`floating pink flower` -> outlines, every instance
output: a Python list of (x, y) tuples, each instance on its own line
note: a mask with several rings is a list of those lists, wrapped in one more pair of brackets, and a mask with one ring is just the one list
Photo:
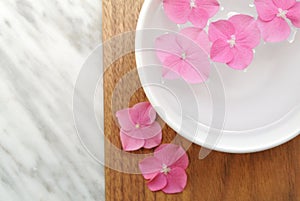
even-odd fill
[(259, 45), (260, 41), (260, 31), (258, 27), (256, 22), (253, 17), (246, 15), (236, 15), (227, 20), (222, 20), (212, 23), (209, 28), (209, 39), (213, 43), (210, 54), (212, 60), (216, 62), (225, 63), (232, 68), (240, 70), (246, 68), (250, 64), (253, 59), (253, 48)]
[(209, 41), (205, 32), (200, 29), (194, 28), (188, 28), (181, 31), (180, 34), (166, 34), (159, 37), (156, 40), (155, 46), (157, 55), (159, 59), (162, 63), (164, 68), (162, 73), (164, 78), (169, 79), (176, 79), (182, 77), (186, 82), (191, 83), (199, 83), (204, 82), (208, 78), (210, 71), (210, 64), (208, 56), (206, 52), (209, 46)]
[(259, 26), (261, 30), (263, 39), (267, 42), (278, 42), (286, 40), (290, 36), (291, 30), (287, 20), (290, 20), (295, 27), (300, 28), (300, 3), (295, 0), (255, 0), (256, 9), (257, 9), (259, 17), (258, 21)]
[(206, 26), (209, 18), (213, 17), (218, 11), (219, 9), (219, 4), (217, 0), (163, 0), (164, 9), (167, 16), (173, 21), (178, 24), (183, 24), (187, 22), (188, 21), (190, 21), (194, 26), (202, 28)]
[(172, 144), (164, 144), (157, 148), (154, 153), (153, 157), (146, 158), (140, 162), (139, 166), (142, 173), (145, 179), (149, 180), (147, 184), (149, 189), (152, 191), (157, 191), (161, 190), (166, 193), (177, 193), (182, 192), (186, 185), (187, 181), (187, 176), (185, 171), (188, 166), (189, 162), (188, 157), (184, 149), (178, 145)]
[(161, 143), (162, 137), (161, 127), (159, 123), (155, 121), (156, 117), (156, 113), (150, 103), (146, 102), (142, 102), (135, 105), (131, 108), (126, 109), (118, 111), (116, 114), (119, 123), (121, 127), (120, 134), (123, 150), (130, 151), (137, 150), (143, 147), (146, 148), (152, 148), (157, 146)]

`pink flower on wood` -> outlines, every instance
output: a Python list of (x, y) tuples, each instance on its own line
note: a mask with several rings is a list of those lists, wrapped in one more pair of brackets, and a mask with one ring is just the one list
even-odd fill
[(246, 15), (236, 15), (227, 20), (220, 20), (216, 22), (211, 23), (209, 30), (209, 39), (213, 43), (210, 54), (212, 60), (216, 62), (225, 63), (232, 68), (240, 70), (245, 68), (252, 62), (254, 53), (253, 52), (254, 48), (259, 45), (260, 41), (260, 31), (258, 27), (256, 22), (253, 17)]
[(164, 78), (169, 79), (176, 79), (182, 77), (186, 82), (191, 83), (199, 83), (204, 82), (208, 78), (210, 71), (210, 64), (208, 54), (207, 52), (210, 46), (209, 41), (207, 35), (203, 30), (196, 28), (187, 28), (182, 30), (179, 34), (166, 34), (161, 36), (156, 39), (155, 45), (157, 56), (163, 65), (163, 70), (162, 74)]
[(157, 146), (161, 143), (162, 137), (161, 127), (159, 123), (155, 121), (156, 117), (156, 113), (155, 111), (149, 102), (143, 102), (135, 105), (131, 108), (124, 109), (117, 112), (116, 114), (119, 123), (121, 127), (120, 134), (123, 149), (126, 151), (130, 151), (137, 150), (143, 147), (149, 149)]
[(153, 157), (146, 158), (139, 163), (139, 167), (145, 179), (149, 180), (147, 184), (149, 189), (152, 191), (157, 191), (161, 190), (164, 192), (169, 194), (182, 192), (186, 185), (187, 181), (187, 175), (185, 171), (188, 166), (189, 162), (188, 157), (184, 149), (178, 145), (172, 144), (164, 144), (157, 148), (154, 153)]
[(202, 28), (206, 26), (209, 18), (213, 17), (218, 11), (219, 9), (219, 4), (217, 0), (163, 0), (164, 9), (167, 16), (173, 21), (178, 24), (183, 24), (189, 21), (195, 26), (198, 27)]
[(258, 14), (259, 15), (258, 24), (262, 34), (263, 39), (267, 42), (278, 42), (286, 40), (290, 35), (291, 29), (288, 23), (289, 19), (295, 27), (300, 28), (300, 3), (295, 0), (255, 0), (255, 3)]

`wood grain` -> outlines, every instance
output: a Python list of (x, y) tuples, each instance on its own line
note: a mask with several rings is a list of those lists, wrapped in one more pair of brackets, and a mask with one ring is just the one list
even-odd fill
[[(189, 200), (204, 201), (300, 201), (300, 137), (274, 149), (259, 153), (238, 155), (213, 152), (205, 160), (197, 160), (200, 148), (199, 146), (193, 145), (189, 148), (188, 153), (190, 160), (190, 164), (188, 170), (188, 184), (183, 193), (174, 195), (167, 195), (160, 192), (154, 193), (148, 190), (142, 175), (131, 174), (127, 174), (107, 168), (105, 172), (106, 178), (106, 201), (150, 201), (154, 200), (165, 201)], [(114, 151), (114, 146), (121, 149), (119, 137), (119, 129), (116, 123), (114, 115), (115, 109), (124, 107), (124, 103), (123, 97), (130, 95), (130, 99), (129, 106), (147, 99), (141, 88), (133, 93), (129, 90), (130, 86), (139, 86), (137, 74), (133, 71), (133, 78), (121, 84), (122, 90), (115, 90), (122, 77), (135, 68), (135, 62), (134, 53), (132, 52), (114, 62), (106, 71), (104, 76), (105, 116), (105, 133), (107, 140), (105, 150), (106, 164), (119, 168), (127, 169), (132, 168), (137, 170), (137, 160), (126, 156), (124, 161), (115, 159), (125, 158), (121, 153)], [(115, 36), (122, 33), (135, 30), (137, 20), (143, 1), (139, 0), (103, 0), (103, 41), (108, 41)], [(104, 59), (110, 58), (125, 48), (133, 49), (134, 41), (134, 37), (130, 37), (125, 41), (121, 41), (116, 45), (112, 44), (104, 47)], [(163, 142), (170, 142), (175, 135), (174, 131), (166, 126), (163, 131), (164, 138)], [(135, 152), (136, 154), (152, 152), (143, 150)], [(109, 65), (109, 61), (105, 64)]]

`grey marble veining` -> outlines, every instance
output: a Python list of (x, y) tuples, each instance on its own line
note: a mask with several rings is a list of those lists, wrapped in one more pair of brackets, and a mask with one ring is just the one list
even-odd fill
[(1, 0), (0, 5), (0, 153), (0, 201), (84, 201), (104, 200), (104, 178), (103, 167), (98, 164), (90, 157), (82, 146), (76, 132), (73, 119), (72, 108), (72, 95), (77, 76), (85, 59), (101, 40), (101, 2), (96, 0)]

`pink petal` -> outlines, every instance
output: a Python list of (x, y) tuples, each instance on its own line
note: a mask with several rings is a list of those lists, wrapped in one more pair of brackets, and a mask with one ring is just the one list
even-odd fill
[(151, 180), (159, 174), (160, 174), (160, 171), (154, 173), (144, 174), (143, 177), (147, 180)]
[(300, 20), (291, 20), (293, 25), (298, 28), (300, 28)]
[(116, 111), (116, 116), (120, 125), (123, 130), (128, 131), (132, 130), (134, 128), (135, 124), (131, 118), (130, 113), (130, 109), (125, 109), (121, 110), (117, 112)]
[(158, 191), (164, 188), (167, 184), (167, 179), (165, 175), (161, 173), (158, 174), (151, 180), (147, 183), (148, 188), (152, 191)]
[(188, 21), (188, 17), (191, 11), (190, 5), (190, 1), (188, 0), (163, 0), (164, 10), (169, 19), (178, 24), (183, 24), (187, 22)]
[(162, 164), (161, 163), (157, 158), (153, 157), (148, 157), (139, 162), (139, 168), (145, 179), (151, 179), (160, 172), (162, 168)]
[[(206, 81), (209, 77), (210, 73), (210, 69), (211, 65), (209, 62), (208, 64), (202, 63), (199, 62), (199, 66), (198, 64), (197, 68), (202, 68), (201, 70), (197, 69), (196, 70), (191, 68), (187, 69), (182, 69), (181, 72), (183, 78), (189, 83), (193, 84), (202, 83)], [(206, 60), (208, 60), (207, 58)]]
[(181, 34), (188, 38), (192, 40), (207, 53), (209, 53), (210, 49), (210, 42), (208, 38), (208, 34), (202, 29), (194, 27), (189, 27), (184, 29), (183, 28), (180, 32), (180, 34)]
[(282, 10), (287, 10), (291, 8), (291, 7), (295, 5), (296, 1), (297, 0), (273, 0), (274, 4), (279, 8), (284, 9)]
[(196, 0), (196, 5), (201, 8), (205, 10), (208, 14), (209, 18), (213, 17), (218, 11), (219, 9), (219, 4), (217, 0)]
[(174, 79), (179, 79), (180, 77), (180, 75), (173, 70), (169, 68), (164, 67), (162, 70), (162, 76), (167, 79), (173, 80)]
[(152, 138), (160, 134), (162, 129), (161, 128), (160, 124), (158, 122), (154, 122), (154, 123), (148, 126), (137, 128), (132, 129), (134, 130), (128, 131), (123, 131), (123, 133), (130, 137), (137, 139), (143, 139), (143, 140)]
[(201, 49), (197, 47), (191, 47), (187, 52), (188, 57), (187, 58), (185, 62), (185, 64), (181, 69), (180, 73), (184, 79), (190, 83), (200, 83), (205, 81), (208, 79), (210, 72), (211, 65), (207, 54)]
[[(204, 82), (208, 78), (210, 70), (210, 64), (206, 52), (205, 54), (198, 46), (198, 49), (202, 52), (197, 55), (198, 54), (192, 54), (198, 56), (195, 60), (191, 57), (189, 57), (185, 60), (181, 60), (178, 62), (173, 66), (173, 70), (177, 72), (177, 74), (181, 76), (186, 82), (191, 83), (199, 83)], [(205, 59), (201, 60), (202, 56), (200, 55), (205, 55)]]
[(232, 17), (229, 20), (234, 26), (236, 30), (236, 43), (245, 47), (253, 48), (259, 45), (261, 37), (259, 28), (258, 28), (256, 20), (252, 17), (248, 15), (236, 15)]
[(181, 55), (182, 48), (181, 50), (181, 48), (176, 41), (177, 41), (177, 35), (175, 34), (166, 34), (157, 38), (155, 42), (155, 47), (157, 56), (162, 63), (164, 63), (168, 58), (170, 61), (170, 56), (173, 56), (175, 60), (177, 58)]
[(194, 68), (198, 68), (196, 66), (188, 64), (185, 62), (183, 63), (185, 63), (182, 67), (180, 71), (180, 74), (185, 81), (189, 83), (195, 84), (197, 83), (201, 83), (207, 80), (208, 79), (208, 75), (204, 74), (200, 71)]
[(277, 17), (272, 20), (273, 21), (267, 22), (263, 22), (265, 21), (258, 20), (258, 25), (261, 31), (262, 37), (266, 42), (280, 42), (285, 40), (288, 39), (289, 36), (291, 32), (290, 28), (288, 24), (284, 19)]
[(250, 28), (252, 28), (254, 26), (255, 22), (254, 18), (248, 15), (240, 14), (236, 15), (235, 15), (229, 18), (228, 20), (234, 27), (236, 31), (236, 35), (240, 34), (238, 33), (241, 32), (250, 32)]
[[(200, 52), (205, 53), (201, 47), (201, 46), (202, 43), (207, 45), (207, 41), (201, 42), (201, 45), (200, 43), (200, 37), (197, 42), (194, 39), (194, 33), (193, 33), (190, 31), (193, 29), (193, 32), (197, 29), (200, 30), (197, 28), (193, 28), (192, 29), (188, 28), (187, 29), (183, 29), (183, 32), (177, 35), (176, 41), (178, 45), (181, 49), (181, 53), (180, 53), (179, 57), (182, 61), (182, 53), (186, 53), (187, 58), (188, 57), (192, 54)], [(202, 35), (204, 39), (206, 37), (201, 34)], [(205, 40), (207, 40), (206, 38)], [(206, 56), (208, 56), (207, 54)], [(188, 35), (185, 35), (186, 34)]]
[(234, 56), (232, 60), (228, 63), (227, 63), (231, 68), (239, 70), (245, 69), (248, 65), (249, 66), (253, 59), (253, 50), (251, 49), (240, 46), (235, 46), (237, 47), (233, 48), (233, 52)]
[(163, 64), (164, 66), (162, 74), (163, 77), (167, 79), (172, 79), (179, 78), (181, 77), (180, 73), (179, 73), (182, 66), (182, 59), (176, 56), (171, 56), (167, 58)]
[(187, 175), (184, 169), (180, 168), (172, 168), (170, 172), (167, 175), (167, 185), (161, 190), (164, 192), (169, 194), (178, 193), (182, 192), (186, 186), (187, 182)]
[(260, 19), (262, 19), (264, 21), (270, 21), (275, 18), (278, 12), (278, 8), (275, 5), (272, 0), (255, 0), (255, 5)]
[[(162, 63), (164, 67), (162, 72), (162, 76), (167, 79), (175, 79), (180, 77), (179, 75), (179, 71), (181, 67), (181, 60), (180, 56), (183, 52), (184, 50), (183, 49), (178, 42), (178, 35), (172, 34), (166, 34), (157, 38), (155, 43), (156, 53), (158, 57)], [(192, 43), (193, 42), (185, 37), (181, 36), (179, 40), (183, 40), (186, 42), (181, 42), (185, 45)]]
[(146, 139), (145, 141), (144, 148), (149, 149), (153, 148), (159, 145), (160, 143), (161, 145), (162, 137), (162, 132), (160, 132), (160, 133), (153, 137), (154, 138)]
[(288, 17), (286, 18), (289, 18), (295, 27), (300, 28), (300, 2), (297, 2), (288, 12), (286, 16)]
[(187, 154), (186, 153), (184, 154), (174, 163), (170, 166), (172, 168), (179, 167), (185, 170), (185, 168), (186, 170), (189, 164), (189, 159)]
[(214, 42), (219, 39), (223, 39), (227, 40), (231, 38), (231, 36), (235, 34), (235, 32), (236, 32), (234, 27), (229, 21), (225, 20), (219, 20), (219, 21), (211, 23), (209, 27), (209, 33), (208, 31), (209, 38), (211, 42)]
[(182, 60), (179, 56), (170, 55), (169, 58), (168, 56), (164, 62), (162, 62), (165, 68), (171, 69), (175, 72), (179, 72), (178, 71), (180, 68), (180, 64)]
[(180, 58), (181, 60), (181, 57), (182, 53), (187, 51), (188, 50), (192, 47), (200, 49), (202, 48), (199, 48), (197, 43), (195, 43), (195, 41), (187, 36), (183, 34), (178, 34), (176, 38), (176, 42), (177, 44), (180, 48), (180, 54), (178, 55)]
[(120, 132), (120, 136), (123, 149), (126, 151), (132, 151), (137, 150), (143, 147), (145, 143), (146, 142), (142, 139), (136, 139), (131, 137), (127, 135), (121, 130)]
[(186, 153), (185, 150), (181, 147), (177, 145), (173, 144), (164, 144), (155, 149), (154, 153), (154, 157), (155, 157), (162, 162), (160, 163), (167, 165), (167, 166), (171, 166), (174, 164), (182, 157), (187, 154)]
[(228, 42), (223, 39), (218, 39), (220, 40), (215, 41), (212, 46), (210, 55), (212, 60), (215, 62), (226, 63), (230, 62), (233, 58), (233, 56), (232, 49), (228, 43)]
[(150, 103), (148, 102), (142, 102), (133, 106), (131, 110), (129, 110), (129, 111), (131, 118), (135, 124), (145, 125), (149, 125), (153, 123), (155, 121), (156, 117), (156, 113), (154, 109)]
[(207, 24), (209, 17), (208, 13), (202, 8), (201, 7), (197, 7), (193, 9), (192, 10), (188, 18), (191, 23), (195, 26), (200, 28), (204, 28)]

